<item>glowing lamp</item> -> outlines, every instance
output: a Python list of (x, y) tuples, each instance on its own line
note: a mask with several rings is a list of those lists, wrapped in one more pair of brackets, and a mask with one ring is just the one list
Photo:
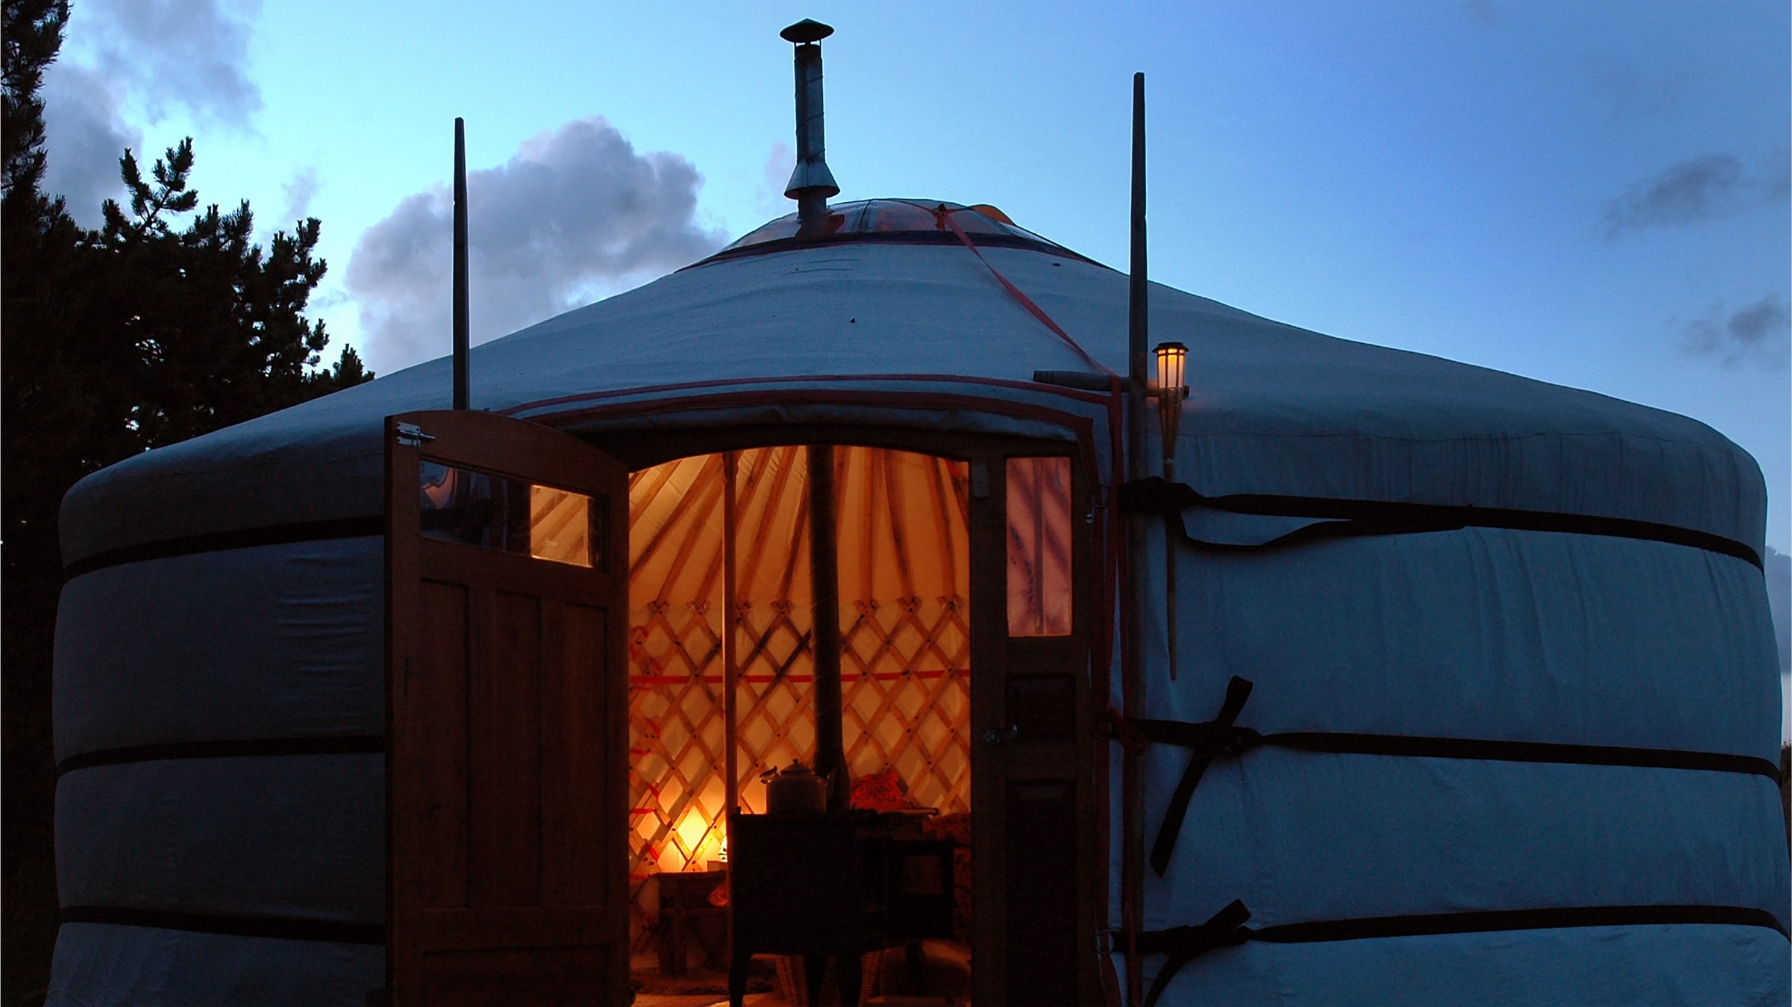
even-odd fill
[(1166, 479), (1173, 478), (1173, 456), (1183, 404), (1189, 393), (1186, 383), (1186, 370), (1187, 347), (1179, 342), (1163, 342), (1154, 348), (1157, 376), (1154, 392), (1156, 396), (1162, 434), (1164, 474)]

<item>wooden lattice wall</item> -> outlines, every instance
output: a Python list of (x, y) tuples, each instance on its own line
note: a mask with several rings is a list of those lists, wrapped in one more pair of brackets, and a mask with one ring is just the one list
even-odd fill
[[(912, 804), (952, 812), (970, 809), (967, 475), (963, 463), (912, 453), (858, 447), (837, 449), (844, 742), (854, 777), (895, 768)], [(630, 638), (631, 868), (637, 938), (656, 913), (643, 896), (652, 873), (700, 868), (722, 855), (724, 843), (724, 457), (718, 454), (683, 458), (633, 474), (630, 492)], [(762, 770), (813, 759), (815, 739), (805, 447), (787, 446), (737, 452), (735, 523), (737, 566), (739, 791), (744, 811), (763, 812)]]

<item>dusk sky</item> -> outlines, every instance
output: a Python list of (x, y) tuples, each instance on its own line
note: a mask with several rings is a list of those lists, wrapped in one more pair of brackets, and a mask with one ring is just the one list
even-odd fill
[(47, 78), (51, 186), (91, 225), (101, 198), (117, 193), (116, 156), (128, 144), (147, 159), (191, 134), (204, 201), (252, 200), (263, 236), (305, 214), (320, 217), (329, 274), (312, 305), (339, 345), (351, 342), (382, 374), (448, 351), (448, 197), (453, 116), (468, 119), (475, 342), (652, 279), (793, 208), (780, 194), (791, 162), (791, 50), (776, 31), (805, 15), (826, 21), (828, 159), (848, 198), (908, 196), (997, 204), (1019, 223), (1108, 264), (1125, 268), (1130, 73), (1145, 70), (1149, 87), (1152, 278), (1282, 321), (1356, 340), (1432, 353), (1686, 413), (1725, 433), (1757, 457), (1769, 482), (1769, 545), (1792, 547), (1788, 153), (1792, 34), (1785, 2), (1713, 4), (1448, 2), (1113, 4), (525, 4), (76, 0), (62, 60)]

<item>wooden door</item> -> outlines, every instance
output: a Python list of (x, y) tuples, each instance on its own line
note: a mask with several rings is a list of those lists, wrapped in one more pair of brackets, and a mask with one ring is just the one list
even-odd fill
[(627, 472), (608, 456), (567, 435), (532, 424), (482, 413), (441, 411), (390, 417), (387, 426), (387, 507), (389, 992), (393, 1005), (628, 1003), (625, 831), (626, 811), (625, 665)]
[(981, 455), (971, 463), (972, 500), (973, 878), (977, 924), (973, 950), (975, 1002), (1020, 1005), (1101, 1003), (1094, 953), (1101, 867), (1096, 857), (1096, 807), (1089, 714), (1090, 568), (1087, 478), (1070, 457), (1011, 451)]

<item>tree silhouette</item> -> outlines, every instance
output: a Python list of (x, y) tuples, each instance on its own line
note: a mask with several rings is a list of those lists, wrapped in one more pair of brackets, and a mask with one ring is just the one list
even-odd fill
[(352, 347), (343, 350), (333, 369), (315, 370), (328, 340), (322, 323), (304, 317), (308, 298), (326, 272), (326, 262), (313, 256), (321, 228), (315, 217), (273, 234), (264, 247), (252, 240), (254, 219), (247, 201), (228, 212), (202, 202), (188, 182), (195, 158), (191, 137), (165, 152), (144, 178), (134, 153), (125, 150), (119, 164), (129, 207), (107, 200), (99, 229), (83, 229), (68, 216), (62, 199), (41, 192), (46, 160), (40, 82), (58, 53), (69, 10), (67, 0), (5, 0), (0, 40), (4, 50), (4, 107), (0, 133), (4, 194), (0, 201), (0, 507), (0, 636), (4, 673), (1, 678), (0, 855), (4, 862), (3, 998), (7, 1005), (46, 985), (56, 917), (51, 826), (55, 777), (50, 715), (51, 664), (56, 606), (63, 578), (56, 519), (62, 496), (79, 478), (122, 459), (371, 379)]

